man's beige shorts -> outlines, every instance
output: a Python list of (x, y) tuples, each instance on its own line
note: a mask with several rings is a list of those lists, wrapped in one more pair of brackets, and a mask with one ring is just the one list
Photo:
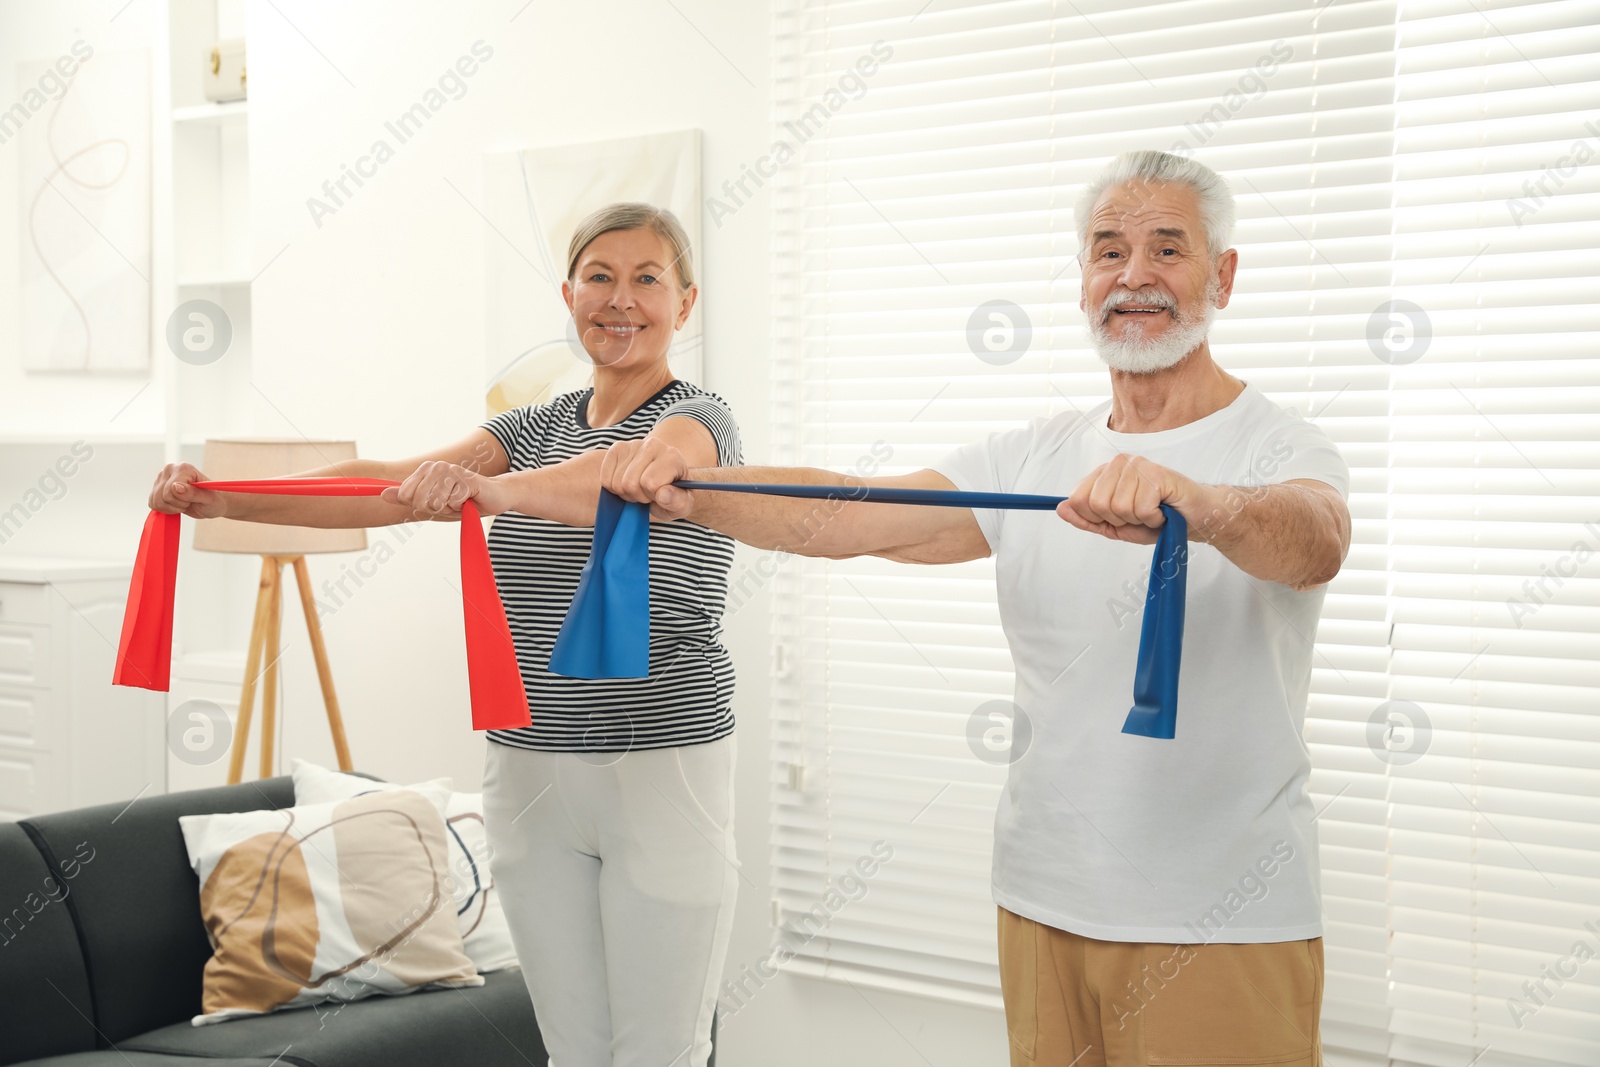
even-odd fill
[(1251, 1064), (1320, 1067), (1318, 1026), (1323, 988), (1323, 944), (1321, 938), (1276, 943), (1175, 945), (1100, 941), (1037, 923), (1000, 908), (998, 912), (999, 957), (1012, 1067), (1125, 1067), (1239, 1065)]

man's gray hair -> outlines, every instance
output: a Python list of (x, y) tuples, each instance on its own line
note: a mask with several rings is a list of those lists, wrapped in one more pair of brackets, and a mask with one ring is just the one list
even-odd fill
[(1088, 230), (1090, 217), (1099, 199), (1107, 189), (1133, 181), (1180, 183), (1191, 187), (1197, 194), (1209, 254), (1214, 259), (1230, 247), (1235, 221), (1235, 204), (1232, 192), (1225, 180), (1209, 167), (1193, 159), (1159, 150), (1139, 150), (1120, 153), (1085, 186), (1076, 204), (1076, 217), (1081, 253), (1089, 247)]

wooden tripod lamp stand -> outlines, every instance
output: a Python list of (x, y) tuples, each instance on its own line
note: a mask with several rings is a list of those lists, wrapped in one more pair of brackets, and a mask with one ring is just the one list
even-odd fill
[[(262, 692), (260, 778), (274, 774), (283, 567), (291, 566), (294, 573), (340, 770), (353, 770), (304, 555), (365, 550), (367, 542), (365, 529), (322, 529), (240, 521), (223, 518), (196, 523), (194, 546), (197, 551), (260, 554), (262, 566), (227, 780), (230, 785), (241, 781), (258, 681)], [(223, 480), (272, 478), (290, 475), (356, 458), (355, 442), (296, 439), (207, 439), (202, 470), (209, 479)]]

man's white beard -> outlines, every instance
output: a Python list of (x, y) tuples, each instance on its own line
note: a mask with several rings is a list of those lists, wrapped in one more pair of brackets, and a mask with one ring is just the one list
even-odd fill
[(1111, 369), (1136, 374), (1147, 374), (1166, 369), (1176, 364), (1206, 340), (1216, 312), (1216, 302), (1221, 289), (1214, 281), (1208, 284), (1202, 307), (1178, 315), (1172, 327), (1159, 337), (1147, 339), (1130, 330), (1127, 339), (1112, 338), (1105, 316), (1106, 308), (1131, 305), (1175, 307), (1175, 300), (1164, 293), (1156, 292), (1141, 295), (1124, 288), (1113, 289), (1099, 307), (1092, 309), (1089, 316), (1089, 329), (1092, 342), (1100, 357)]

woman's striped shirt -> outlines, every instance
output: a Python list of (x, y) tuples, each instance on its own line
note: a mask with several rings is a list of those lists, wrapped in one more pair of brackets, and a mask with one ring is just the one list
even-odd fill
[[(734, 548), (732, 538), (685, 520), (649, 524), (649, 675), (640, 679), (592, 680), (557, 677), (548, 670), (549, 657), (591, 549), (593, 530), (507, 511), (493, 519), (488, 545), (499, 592), (505, 608), (533, 718), (530, 727), (489, 731), (490, 740), (517, 747), (547, 751), (620, 751), (710, 742), (732, 733), (734, 674), (729, 653), (721, 642), (721, 623)], [(688, 382), (673, 381), (615, 426), (590, 428), (586, 415), (592, 388), (565, 394), (546, 404), (510, 410), (483, 424), (503, 445), (513, 471), (549, 466), (619, 441), (643, 439), (664, 417), (692, 417), (711, 432), (722, 467), (742, 463), (738, 426), (724, 400)]]

